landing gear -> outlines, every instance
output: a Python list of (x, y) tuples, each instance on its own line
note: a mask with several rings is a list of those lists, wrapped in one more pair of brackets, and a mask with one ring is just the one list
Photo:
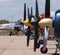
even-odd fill
[(56, 48), (57, 46), (55, 53), (52, 55), (59, 55), (57, 52), (58, 48), (60, 51), (60, 40), (55, 40), (59, 43), (57, 45), (56, 43)]
[(13, 35), (12, 34), (12, 31), (11, 30), (9, 36)]
[(16, 30), (12, 30), (14, 31), (10, 31), (9, 36), (13, 35), (17, 35), (18, 37), (18, 31)]
[(36, 48), (39, 48), (40, 46), (40, 44), (38, 42), (36, 45)]
[(39, 44), (43, 44), (43, 40), (39, 40)]
[(46, 47), (42, 47), (40, 51), (42, 52), (40, 53), (45, 53), (43, 54), (47, 53), (48, 49)]
[(36, 43), (34, 47), (35, 47), (34, 50), (35, 53), (37, 48), (38, 49), (40, 47), (40, 43)]
[(42, 44), (43, 44), (43, 40), (39, 40), (39, 43), (36, 44), (36, 48), (39, 48), (41, 43)]

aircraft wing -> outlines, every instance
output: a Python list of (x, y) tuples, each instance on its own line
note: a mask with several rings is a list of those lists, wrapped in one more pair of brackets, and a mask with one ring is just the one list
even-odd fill
[(14, 30), (14, 28), (15, 24), (0, 24), (0, 30)]

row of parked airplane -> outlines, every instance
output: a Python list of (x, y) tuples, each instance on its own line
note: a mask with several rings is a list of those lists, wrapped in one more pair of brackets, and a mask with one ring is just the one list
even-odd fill
[(23, 28), (24, 30), (23, 25), (19, 24), (21, 23), (15, 22), (10, 22), (8, 23), (0, 24), (0, 31), (3, 30), (10, 30), (10, 35), (9, 33), (10, 37), (12, 35), (18, 35), (19, 30), (20, 31), (23, 31), (24, 32)]
[[(28, 19), (26, 19), (26, 11), (27, 13), (26, 7), (26, 3), (24, 3), (24, 18), (23, 22), (20, 23), (26, 26), (28, 26), (26, 33), (27, 35), (26, 34), (27, 38), (27, 46), (29, 46), (30, 37), (33, 33), (34, 35), (34, 51), (36, 51), (36, 49), (40, 47), (41, 43), (43, 46), (44, 47), (41, 47), (40, 51), (42, 51), (40, 52), (44, 54), (47, 53), (48, 49), (46, 45), (47, 45), (47, 41), (50, 40), (48, 38), (51, 33), (50, 32), (54, 29), (53, 33), (54, 31), (54, 37), (55, 37), (57, 42), (59, 43), (57, 45), (56, 43), (56, 48), (57, 46), (55, 53), (52, 55), (60, 55), (57, 53), (57, 49), (59, 49), (60, 51), (60, 10), (57, 10), (54, 15), (55, 15), (55, 18), (51, 17), (50, 14), (50, 0), (46, 0), (45, 7), (45, 14), (44, 15), (40, 15), (39, 13), (38, 4), (37, 0), (36, 1), (36, 9), (35, 7), (36, 11), (35, 9), (35, 15), (33, 15), (32, 6), (31, 8), (31, 12), (30, 12), (28, 7)], [(41, 37), (39, 34), (40, 32), (40, 35), (42, 30), (43, 36), (42, 34), (43, 38), (42, 36), (43, 39), (44, 40), (40, 39), (39, 41), (40, 36)], [(32, 31), (33, 31), (33, 32), (32, 33)], [(54, 38), (53, 39), (54, 41)]]
[(2, 30), (6, 29), (4, 30), (12, 29), (13, 31), (15, 24), (16, 23), (7, 23), (3, 24), (0, 24), (0, 29)]

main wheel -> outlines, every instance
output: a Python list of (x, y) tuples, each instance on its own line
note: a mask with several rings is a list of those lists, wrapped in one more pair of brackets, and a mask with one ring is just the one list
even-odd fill
[(42, 52), (40, 53), (47, 53), (48, 49), (46, 47), (42, 47), (40, 51)]

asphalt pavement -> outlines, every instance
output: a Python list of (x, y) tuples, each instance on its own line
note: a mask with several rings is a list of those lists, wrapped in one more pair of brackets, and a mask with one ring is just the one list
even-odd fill
[[(34, 45), (33, 47), (34, 42), (35, 41), (31, 40), (30, 41), (29, 47), (26, 46), (26, 36), (0, 36), (0, 55), (52, 55), (55, 51), (56, 47), (55, 44), (58, 43), (54, 40), (48, 40), (48, 46), (47, 44), (48, 52), (46, 54), (42, 54), (40, 51), (41, 46), (42, 48), (42, 44), (39, 49), (38, 48), (36, 52), (33, 51), (33, 49)], [(60, 51), (57, 52), (60, 53)]]

